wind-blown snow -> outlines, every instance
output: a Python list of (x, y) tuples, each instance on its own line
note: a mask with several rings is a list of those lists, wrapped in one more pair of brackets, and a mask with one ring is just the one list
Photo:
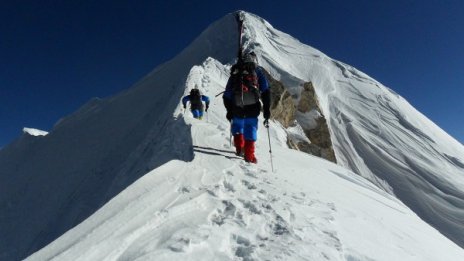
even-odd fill
[[(148, 173), (113, 199), (90, 218), (26, 260), (387, 260), (458, 260), (464, 258), (464, 251), (428, 225), (397, 199), (376, 187), (368, 181), (340, 166), (287, 148), (285, 131), (275, 122), (270, 130), (276, 172), (271, 172), (266, 130), (260, 127), (257, 151), (259, 165), (251, 165), (236, 157), (229, 145), (229, 124), (224, 119), (224, 111), (221, 98), (212, 101), (209, 113), (203, 121), (193, 119), (189, 112), (183, 114), (180, 106), (176, 109), (175, 118), (182, 119), (191, 126), (194, 157), (192, 163), (174, 160)], [(222, 90), (227, 78), (227, 68), (213, 59), (208, 59), (203, 65), (194, 67), (188, 77), (187, 86), (198, 85), (203, 93), (211, 97)]]
[[(204, 121), (195, 120), (179, 106), (180, 98), (196, 85), (212, 98), (223, 89), (236, 53), (237, 35), (234, 17), (230, 14), (211, 25), (187, 48), (172, 60), (158, 67), (130, 89), (111, 98), (92, 100), (75, 113), (61, 120), (49, 134), (39, 139), (26, 134), (0, 151), (0, 260), (19, 260), (52, 243), (31, 256), (29, 260), (235, 260), (325, 260), (464, 260), (464, 250), (424, 222), (421, 218), (462, 246), (463, 232), (464, 148), (395, 93), (351, 66), (341, 63), (273, 28), (268, 22), (246, 13), (245, 45), (255, 50), (263, 67), (283, 82), (292, 94), (299, 94), (303, 82), (312, 81), (323, 113), (328, 122), (339, 166), (323, 160), (286, 148), (286, 131), (275, 121), (271, 126), (271, 141), (276, 171), (271, 173), (267, 135), (264, 128), (260, 129), (257, 152), (259, 164), (250, 166), (235, 158), (229, 147), (229, 127), (220, 97), (213, 99), (210, 112)], [(289, 131), (294, 135), (302, 133), (298, 127)], [(314, 115), (302, 118), (309, 121)]]
[(332, 59), (320, 52), (275, 29), (261, 18), (248, 14), (246, 24), (247, 45), (259, 51), (261, 64), (289, 87), (295, 89), (297, 85), (307, 81), (312, 82), (318, 96), (320, 105), (328, 122), (338, 163), (367, 178), (379, 186), (394, 194), (424, 219), (460, 245), (464, 247), (464, 146), (454, 139), (415, 109), (403, 98), (367, 75), (346, 64)]

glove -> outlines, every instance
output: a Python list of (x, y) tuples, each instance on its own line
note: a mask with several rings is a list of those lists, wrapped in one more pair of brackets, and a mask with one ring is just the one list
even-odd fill
[(263, 123), (265, 127), (265, 128), (269, 128), (269, 119), (265, 119)]
[(183, 108), (186, 109), (186, 104), (183, 104)]
[(209, 107), (210, 106), (206, 106), (205, 111), (206, 113), (208, 111)]
[(231, 121), (233, 117), (232, 113), (228, 111), (226, 115), (227, 120), (230, 122)]

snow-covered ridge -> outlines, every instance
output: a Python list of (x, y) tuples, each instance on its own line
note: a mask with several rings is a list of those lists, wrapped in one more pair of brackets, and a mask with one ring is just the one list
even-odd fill
[[(266, 132), (266, 128), (260, 128), (257, 152), (260, 164), (251, 165), (236, 157), (229, 145), (229, 124), (224, 118), (225, 111), (220, 98), (213, 99), (208, 114), (203, 121), (193, 119), (188, 111), (184, 113), (180, 105), (173, 114), (192, 128), (191, 134), (194, 159), (190, 162), (174, 160), (148, 173), (113, 199), (88, 219), (45, 248), (31, 256), (26, 260), (236, 260), (456, 260), (464, 258), (464, 251), (421, 220), (408, 208), (397, 199), (376, 187), (366, 180), (340, 166), (306, 154), (288, 149), (286, 145), (286, 131), (277, 123), (271, 124), (270, 137), (272, 142), (276, 172), (271, 172)], [(227, 79), (229, 66), (209, 58), (202, 65), (193, 66), (187, 78), (185, 93), (193, 86), (198, 86), (202, 93), (211, 97), (221, 91)]]
[[(211, 98), (223, 90), (228, 74), (228, 69), (235, 59), (237, 34), (234, 15), (230, 14), (212, 24), (189, 46), (172, 60), (158, 67), (128, 90), (103, 101), (93, 101), (75, 113), (65, 118), (43, 139), (20, 140), (0, 150), (0, 260), (19, 260), (54, 241), (32, 256), (30, 260), (168, 260), (185, 259), (198, 260), (271, 259), (301, 260), (464, 260), (464, 251), (420, 219), (410, 209), (459, 244), (463, 237), (462, 219), (464, 148), (409, 105), (406, 101), (366, 75), (347, 65), (337, 61), (277, 30), (260, 17), (246, 13), (246, 48), (254, 48), (261, 64), (277, 79), (281, 80), (292, 94), (298, 95), (302, 83), (312, 81), (330, 130), (340, 166), (286, 148), (285, 131), (274, 121), (270, 132), (276, 172), (270, 172), (267, 134), (261, 124), (257, 151), (259, 165), (250, 166), (235, 158), (229, 147), (229, 126), (220, 97), (213, 99), (205, 121), (200, 122), (183, 113), (179, 101), (196, 84)], [(400, 201), (352, 172), (367, 178), (381, 188), (391, 188)]]

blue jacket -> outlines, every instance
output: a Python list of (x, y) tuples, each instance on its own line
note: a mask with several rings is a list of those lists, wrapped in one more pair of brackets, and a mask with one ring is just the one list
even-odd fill
[[(191, 110), (203, 110), (203, 104), (200, 102), (196, 101), (193, 99), (192, 99), (191, 95), (183, 96), (182, 103), (185, 108), (188, 101), (189, 102), (191, 103)], [(206, 108), (210, 107), (209, 106), (210, 100), (208, 96), (202, 95), (201, 96), (201, 101), (206, 103)]]

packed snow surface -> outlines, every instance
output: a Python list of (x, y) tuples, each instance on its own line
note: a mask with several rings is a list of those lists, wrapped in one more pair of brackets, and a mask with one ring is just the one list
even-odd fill
[[(286, 148), (286, 131), (277, 123), (271, 124), (270, 134), (275, 172), (272, 171), (266, 129), (260, 127), (257, 151), (258, 165), (246, 163), (235, 155), (229, 141), (229, 123), (225, 120), (222, 102), (220, 98), (213, 100), (208, 114), (203, 121), (193, 119), (189, 112), (183, 113), (179, 106), (173, 116), (190, 125), (194, 157), (192, 162), (173, 160), (148, 173), (113, 199), (88, 219), (27, 260), (386, 260), (460, 260), (464, 258), (464, 251), (422, 220), (399, 200), (375, 186), (370, 182), (346, 169), (324, 160)], [(211, 97), (220, 92), (225, 82), (228, 69), (218, 62), (210, 59), (202, 66), (193, 68), (186, 85), (200, 84), (202, 93)]]
[[(302, 137), (301, 126), (313, 126), (317, 111), (299, 116), (299, 125), (286, 130), (274, 121), (269, 133), (260, 125), (257, 151), (258, 165), (250, 165), (235, 157), (229, 144), (229, 128), (221, 98), (214, 96), (223, 90), (237, 50), (237, 33), (234, 15), (230, 14), (212, 24), (188, 47), (172, 60), (158, 67), (130, 89), (107, 99), (93, 99), (76, 112), (60, 120), (49, 134), (39, 139), (26, 134), (0, 151), (0, 260), (20, 260), (30, 255), (29, 260), (360, 260), (464, 260), (464, 147), (416, 110), (399, 95), (363, 73), (318, 51), (275, 29), (261, 18), (245, 12), (244, 46), (258, 54), (260, 64), (275, 78), (281, 81), (292, 95), (298, 99), (303, 83), (311, 81), (315, 88), (321, 110), (328, 123), (338, 165), (288, 148), (286, 144), (287, 135)], [(180, 99), (195, 85), (213, 100), (209, 112), (202, 121), (195, 120), (180, 107)], [(269, 140), (271, 144), (275, 172), (270, 167)]]

